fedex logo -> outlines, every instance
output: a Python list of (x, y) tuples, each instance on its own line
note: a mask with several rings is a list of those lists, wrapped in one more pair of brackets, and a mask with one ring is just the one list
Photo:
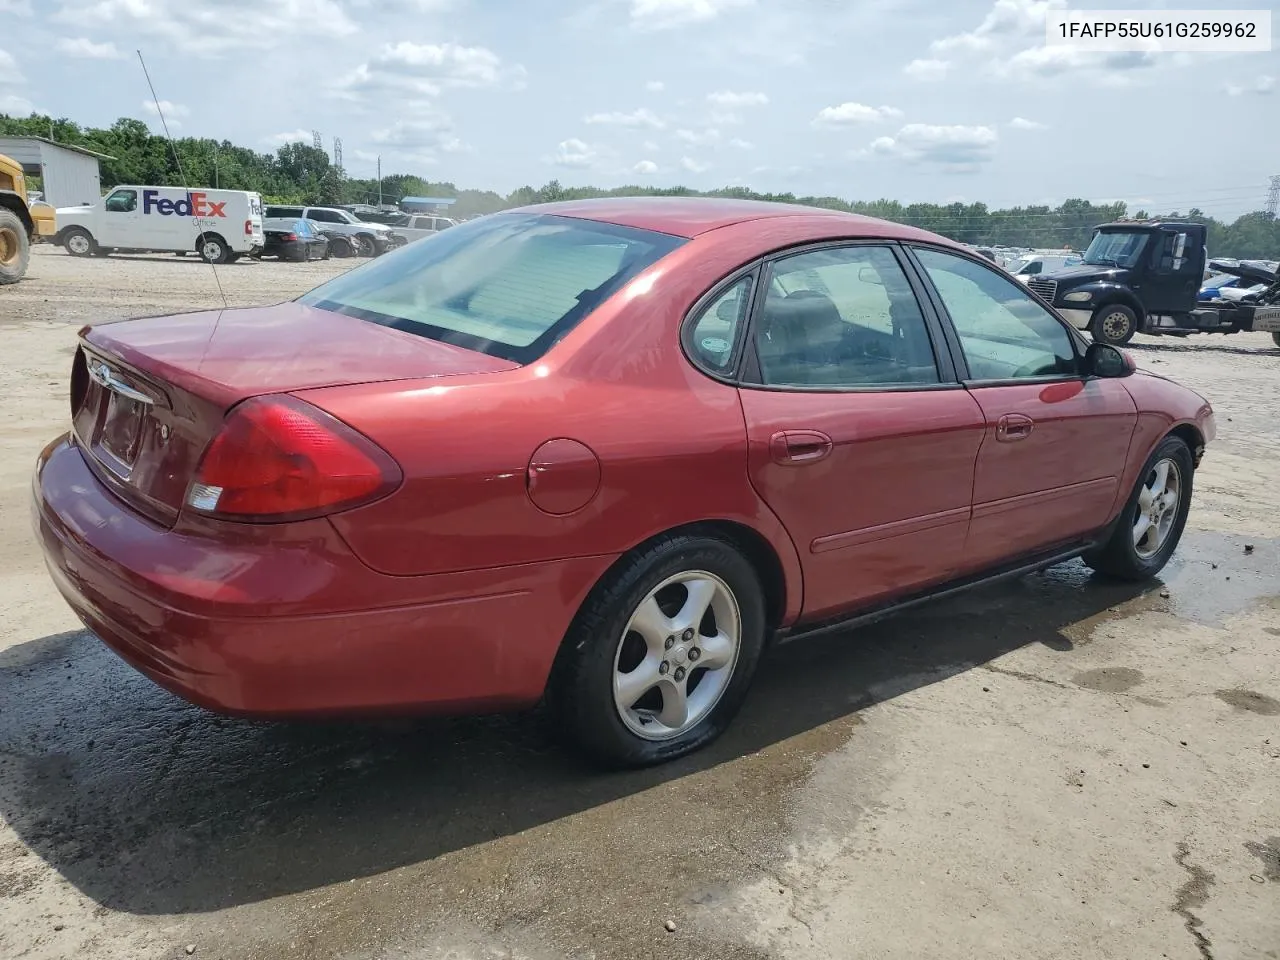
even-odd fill
[(143, 214), (151, 214), (153, 210), (161, 215), (169, 215), (203, 217), (226, 217), (224, 210), (227, 201), (218, 202), (208, 201), (204, 192), (189, 192), (185, 200), (173, 200), (159, 197), (157, 190), (143, 190)]

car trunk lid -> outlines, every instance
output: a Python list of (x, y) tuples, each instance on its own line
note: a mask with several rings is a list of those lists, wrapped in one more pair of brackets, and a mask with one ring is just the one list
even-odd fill
[(72, 372), (73, 427), (76, 440), (102, 481), (126, 502), (159, 524), (174, 523), (201, 455), (230, 408), (251, 396), (380, 381), (494, 373), (518, 368), (515, 363), (319, 309), (288, 303), (272, 307), (204, 312), (124, 321), (84, 329)]

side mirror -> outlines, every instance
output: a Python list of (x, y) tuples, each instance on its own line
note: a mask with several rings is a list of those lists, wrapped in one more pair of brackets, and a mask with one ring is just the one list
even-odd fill
[(1089, 346), (1084, 357), (1088, 374), (1102, 378), (1118, 378), (1128, 376), (1136, 372), (1136, 365), (1131, 356), (1113, 345), (1095, 342)]

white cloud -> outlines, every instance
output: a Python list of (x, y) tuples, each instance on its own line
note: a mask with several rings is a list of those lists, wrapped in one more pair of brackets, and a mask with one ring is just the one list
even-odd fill
[(1126, 71), (1153, 66), (1156, 62), (1154, 54), (1144, 51), (1094, 52), (1075, 47), (1043, 45), (1022, 50), (1007, 61), (996, 61), (991, 67), (997, 75), (1021, 78), (1052, 77), (1078, 71), (1088, 71), (1102, 78), (1112, 71)]
[(983, 126), (908, 124), (894, 135), (877, 138), (869, 147), (870, 153), (900, 159), (908, 162), (936, 164), (945, 168), (971, 170), (991, 159), (998, 136), (994, 129)]
[(374, 131), (371, 135), (372, 141), (392, 153), (428, 162), (435, 162), (437, 152), (453, 153), (464, 152), (470, 149), (455, 135), (452, 117), (438, 110), (415, 113), (413, 120), (397, 120), (388, 127)]
[(84, 37), (79, 38), (60, 38), (55, 45), (55, 49), (59, 52), (74, 58), (85, 59), (119, 59), (123, 56), (112, 42), (96, 43)]
[(942, 38), (933, 42), (930, 49), (937, 53), (956, 51), (981, 52), (992, 48), (1000, 41), (1022, 39), (1038, 36), (1043, 42), (1046, 14), (1051, 10), (1064, 9), (1067, 5), (1065, 0), (996, 0), (991, 8), (977, 28), (967, 32)]
[(904, 74), (914, 79), (929, 81), (942, 79), (948, 74), (951, 64), (947, 61), (939, 59), (914, 59), (903, 68)]
[(1266, 95), (1272, 93), (1277, 87), (1276, 78), (1268, 75), (1261, 75), (1249, 84), (1243, 86), (1232, 84), (1228, 84), (1225, 89), (1229, 96), (1236, 97), (1249, 93)]
[(683, 142), (695, 145), (710, 145), (719, 142), (722, 133), (716, 128), (712, 127), (699, 130), (684, 128), (680, 129), (675, 132), (676, 137)]
[(598, 155), (596, 150), (585, 142), (575, 138), (571, 138), (559, 143), (555, 154), (550, 158), (550, 162), (560, 166), (571, 168), (586, 168), (592, 166)]
[(264, 138), (264, 142), (277, 146), (282, 146), (289, 143), (302, 142), (310, 145), (313, 141), (313, 132), (301, 128), (293, 130), (279, 132)]
[(754, 144), (740, 138), (733, 138), (728, 141), (728, 145), (737, 149), (746, 150), (750, 150), (754, 149)]
[(150, 116), (160, 118), (163, 112), (163, 120), (171, 127), (182, 127), (182, 118), (190, 115), (190, 110), (187, 106), (166, 100), (160, 100), (158, 104), (152, 100), (146, 100), (142, 102), (143, 111)]
[(1015, 117), (1009, 122), (1009, 126), (1014, 129), (1028, 131), (1046, 129), (1046, 124), (1032, 120), (1020, 117)]
[(0, 14), (20, 16), (31, 16), (33, 11), (30, 0), (0, 0)]
[(663, 81), (657, 80), (652, 80), (647, 82), (645, 86), (647, 91), (657, 93), (662, 92), (665, 88)]
[(821, 127), (838, 127), (877, 122), (902, 117), (902, 111), (889, 106), (873, 107), (854, 102), (846, 102), (840, 105), (823, 108), (812, 121), (813, 125)]
[(53, 19), (82, 28), (98, 26), (134, 40), (140, 36), (158, 38), (178, 53), (216, 59), (248, 48), (269, 49), (276, 47), (281, 37), (335, 37), (350, 36), (358, 32), (358, 27), (347, 15), (339, 0), (281, 0), (271, 3), (257, 3), (237, 0), (217, 6), (184, 0), (66, 0)]
[(15, 58), (5, 50), (0, 49), (0, 83), (9, 84), (19, 84), (25, 82), (25, 78), (22, 73)]
[(630, 22), (634, 28), (642, 30), (661, 30), (714, 20), (726, 11), (751, 6), (755, 0), (630, 0)]
[(770, 101), (766, 94), (759, 92), (737, 92), (724, 90), (708, 94), (707, 101), (716, 107), (729, 108), (740, 108), (766, 105)]
[(711, 169), (710, 165), (685, 156), (681, 158), (680, 163), (681, 168), (688, 172), (698, 174), (706, 172)]
[(651, 175), (658, 172), (658, 167), (656, 163), (650, 160), (640, 160), (633, 168), (634, 172), (641, 175)]
[(597, 113), (589, 115), (583, 118), (583, 122), (594, 125), (610, 125), (635, 128), (644, 127), (655, 129), (661, 129), (666, 126), (664, 121), (647, 108), (639, 108), (629, 113), (618, 111)]
[(659, 152), (661, 148), (657, 143), (651, 140), (646, 140), (641, 146), (644, 151), (651, 154)]
[(474, 88), (495, 87), (509, 81), (516, 87), (523, 85), (524, 67), (505, 68), (500, 57), (488, 48), (450, 43), (436, 44), (419, 44), (407, 41), (385, 45), (377, 56), (359, 65), (338, 82), (338, 92), (347, 98), (356, 100), (375, 99), (387, 96), (405, 98), (412, 103), (437, 96), (446, 88)]

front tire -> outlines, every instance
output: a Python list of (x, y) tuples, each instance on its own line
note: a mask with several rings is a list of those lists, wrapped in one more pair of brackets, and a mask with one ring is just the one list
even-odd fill
[(560, 728), (594, 759), (611, 767), (641, 767), (672, 760), (708, 745), (725, 730), (744, 701), (764, 645), (766, 623), (760, 581), (751, 564), (729, 542), (705, 536), (677, 535), (665, 537), (622, 561), (592, 592), (568, 632), (550, 684), (549, 703)]
[(1178, 545), (1186, 523), (1192, 495), (1194, 465), (1191, 451), (1182, 439), (1171, 435), (1163, 440), (1149, 458), (1110, 538), (1106, 544), (1084, 555), (1085, 562), (1098, 572), (1124, 580), (1140, 581), (1155, 577), (1166, 564)]
[(1271, 336), (1272, 336), (1273, 341), (1277, 347), (1280, 347), (1280, 332), (1272, 332)]
[(78, 227), (69, 229), (63, 235), (62, 244), (69, 254), (78, 257), (85, 257), (92, 256), (98, 248), (92, 236), (87, 230)]
[(1093, 315), (1090, 325), (1090, 331), (1095, 342), (1120, 346), (1128, 343), (1137, 332), (1138, 322), (1137, 313), (1126, 305), (1117, 303), (1100, 307)]
[(25, 225), (16, 213), (4, 208), (0, 208), (0, 285), (17, 283), (25, 274), (30, 260), (30, 239)]

